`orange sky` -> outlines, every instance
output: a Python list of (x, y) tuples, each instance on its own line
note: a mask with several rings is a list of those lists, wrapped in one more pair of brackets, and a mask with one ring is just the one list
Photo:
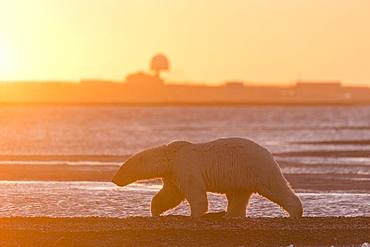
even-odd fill
[(172, 70), (167, 76), (168, 80), (217, 83), (227, 80), (242, 80), (268, 83), (279, 82), (292, 82), (298, 79), (307, 80), (341, 80), (346, 83), (363, 84), (370, 85), (370, 1), (365, 0), (223, 0), (67, 0), (0, 0), (0, 80), (78, 80), (82, 78), (95, 78), (120, 79), (130, 72), (148, 68), (149, 58), (159, 51), (167, 54), (171, 60)]

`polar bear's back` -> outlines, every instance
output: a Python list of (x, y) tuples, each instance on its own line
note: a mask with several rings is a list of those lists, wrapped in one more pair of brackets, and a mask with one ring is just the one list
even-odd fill
[(241, 138), (224, 138), (206, 143), (192, 144), (185, 147), (182, 152), (188, 158), (188, 162), (187, 166), (193, 170), (197, 170), (201, 172), (205, 182), (205, 184), (209, 191), (220, 192), (224, 192), (231, 190), (248, 188), (249, 189), (256, 190), (262, 182), (264, 183), (268, 180), (277, 176), (281, 176), (281, 172), (279, 167), (273, 158), (271, 153), (265, 148), (250, 140)]

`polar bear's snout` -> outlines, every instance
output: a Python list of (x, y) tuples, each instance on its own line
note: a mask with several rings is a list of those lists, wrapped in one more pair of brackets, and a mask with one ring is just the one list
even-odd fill
[(113, 177), (112, 182), (118, 186), (123, 187), (132, 183), (132, 180), (128, 178), (122, 177), (120, 177), (118, 173)]
[(112, 180), (112, 182), (118, 186), (120, 186), (122, 187), (127, 185), (133, 182), (131, 176), (129, 176), (130, 172), (125, 168), (127, 168), (124, 164), (116, 173)]
[(118, 178), (118, 174), (117, 172), (113, 178), (112, 177), (112, 182), (118, 186), (124, 186), (122, 182), (121, 184), (119, 177)]
[(117, 174), (113, 177), (112, 182), (118, 186), (123, 186), (123, 184), (121, 184), (119, 179), (117, 175)]

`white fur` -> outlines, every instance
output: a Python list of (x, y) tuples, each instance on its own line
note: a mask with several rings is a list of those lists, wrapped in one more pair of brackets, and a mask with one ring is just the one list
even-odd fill
[[(171, 201), (167, 206), (174, 207), (174, 201), (182, 202), (179, 194), (188, 200), (191, 207), (191, 213), (195, 218), (202, 215), (208, 210), (208, 204), (206, 192), (212, 192), (226, 194), (228, 201), (227, 217), (240, 217), (245, 216), (245, 210), (251, 193), (258, 193), (283, 207), (292, 216), (298, 217), (302, 215), (302, 206), (300, 200), (291, 189), (282, 174), (280, 168), (269, 151), (252, 141), (240, 138), (223, 138), (211, 142), (196, 144), (185, 142), (175, 142), (159, 148), (145, 151), (134, 156), (123, 165), (113, 181), (118, 184), (125, 185), (137, 180), (158, 177), (165, 178), (172, 183), (164, 181), (166, 190), (161, 191), (152, 203), (152, 210), (156, 211), (156, 205), (161, 205), (162, 210), (167, 210), (166, 201)], [(169, 200), (174, 194), (177, 200)], [(161, 166), (158, 162), (162, 162)]]

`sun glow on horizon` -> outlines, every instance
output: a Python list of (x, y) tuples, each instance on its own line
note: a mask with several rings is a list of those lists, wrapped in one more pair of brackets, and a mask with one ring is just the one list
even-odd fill
[(13, 48), (10, 44), (0, 37), (0, 81), (6, 80), (8, 79), (12, 79), (16, 70), (16, 56), (15, 52)]
[(161, 1), (151, 0), (122, 1), (116, 0), (17, 0), (7, 1), (0, 1), (0, 81), (17, 81), (21, 80), (38, 81), (54, 80), (65, 81), (77, 81), (86, 78), (121, 80), (130, 73), (142, 70), (149, 71), (148, 61), (155, 54), (159, 52), (166, 54), (170, 59), (171, 67), (167, 77), (168, 81), (218, 84), (232, 80), (280, 85), (302, 80), (325, 81), (339, 80), (348, 85), (370, 85), (370, 34), (368, 30), (370, 2), (362, 0), (350, 1), (328, 0), (324, 1), (288, 0), (277, 1), (271, 0), (239, 0), (231, 1), (165, 0)]

